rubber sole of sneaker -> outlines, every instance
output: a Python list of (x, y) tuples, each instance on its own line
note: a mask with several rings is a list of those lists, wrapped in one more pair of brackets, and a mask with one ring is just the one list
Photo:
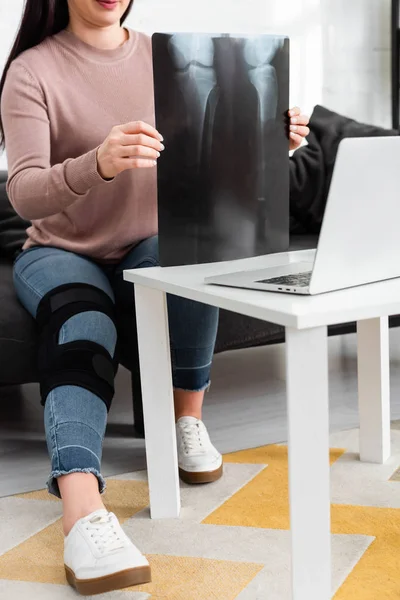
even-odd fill
[(179, 473), (181, 480), (188, 484), (203, 484), (215, 482), (221, 478), (223, 474), (223, 463), (217, 470), (203, 472), (189, 472), (184, 470), (180, 468)]
[(77, 592), (84, 596), (95, 595), (151, 582), (151, 570), (150, 566), (144, 566), (126, 570), (95, 579), (83, 580), (78, 580), (72, 570), (65, 566), (66, 578), (71, 587), (75, 588)]

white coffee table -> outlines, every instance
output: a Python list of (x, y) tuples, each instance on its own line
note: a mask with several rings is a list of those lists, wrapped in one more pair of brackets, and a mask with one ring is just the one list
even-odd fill
[[(136, 307), (151, 511), (152, 518), (175, 518), (180, 514), (180, 498), (166, 299), (166, 292), (284, 326), (286, 331), (286, 355), (290, 505), (292, 546), (292, 596), (294, 600), (329, 600), (331, 596), (330, 492), (327, 325), (358, 321), (358, 360), (361, 460), (383, 464), (390, 456), (390, 421), (388, 316), (400, 313), (400, 279), (383, 282), (314, 297), (306, 297), (204, 285), (204, 278), (212, 275), (277, 265), (288, 257), (284, 253), (227, 263), (167, 268), (155, 268), (124, 271), (124, 279), (135, 284)], [(312, 259), (311, 251), (296, 252), (296, 258), (307, 261)]]

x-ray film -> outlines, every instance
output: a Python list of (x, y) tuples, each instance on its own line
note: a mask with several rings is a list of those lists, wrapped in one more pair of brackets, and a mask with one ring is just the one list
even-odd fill
[(289, 242), (289, 153), (287, 112), (289, 107), (289, 39), (269, 35), (241, 36), (226, 34), (158, 34), (153, 35), (153, 52), (156, 118), (157, 129), (164, 135), (166, 148), (158, 162), (158, 194), (160, 261), (163, 266), (231, 260), (287, 250)]

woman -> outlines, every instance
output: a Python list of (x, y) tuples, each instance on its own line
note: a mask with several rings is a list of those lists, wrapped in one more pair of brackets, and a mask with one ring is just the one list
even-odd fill
[[(116, 334), (114, 306), (133, 310), (131, 287), (123, 282), (122, 270), (157, 265), (156, 162), (164, 148), (162, 135), (154, 128), (151, 49), (148, 37), (121, 27), (132, 6), (132, 0), (28, 0), (19, 32), (0, 84), (1, 104), (0, 132), (6, 147), (9, 164), (8, 193), (17, 212), (32, 223), (24, 250), (15, 262), (15, 285), (20, 301), (37, 320), (41, 331), (39, 362), (47, 442), (52, 465), (48, 486), (49, 492), (62, 498), (66, 572), (69, 583), (87, 595), (150, 581), (150, 568), (146, 559), (125, 535), (114, 514), (108, 513), (100, 497), (105, 485), (100, 470), (103, 437), (114, 388)], [(180, 472), (187, 482), (212, 482), (222, 475), (222, 457), (211, 443), (201, 417), (204, 392), (208, 385), (218, 320), (217, 309), (176, 298), (168, 298)], [(297, 108), (292, 113), (290, 149), (297, 148), (308, 131), (306, 119)]]

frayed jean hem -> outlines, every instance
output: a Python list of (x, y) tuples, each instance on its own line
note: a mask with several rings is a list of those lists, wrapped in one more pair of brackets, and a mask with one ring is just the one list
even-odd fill
[(174, 390), (178, 391), (195, 393), (200, 392), (204, 392), (202, 391), (208, 392), (211, 386), (211, 381), (208, 381), (207, 383), (199, 388), (195, 389), (192, 388), (192, 389), (183, 388), (183, 387), (174, 386)]
[(61, 496), (57, 480), (59, 477), (72, 474), (77, 473), (93, 474), (97, 478), (99, 486), (99, 490), (100, 494), (103, 494), (106, 488), (106, 483), (100, 472), (93, 468), (76, 468), (68, 471), (64, 471), (58, 470), (52, 472), (47, 482), (47, 487), (49, 494), (53, 495), (61, 500)]

